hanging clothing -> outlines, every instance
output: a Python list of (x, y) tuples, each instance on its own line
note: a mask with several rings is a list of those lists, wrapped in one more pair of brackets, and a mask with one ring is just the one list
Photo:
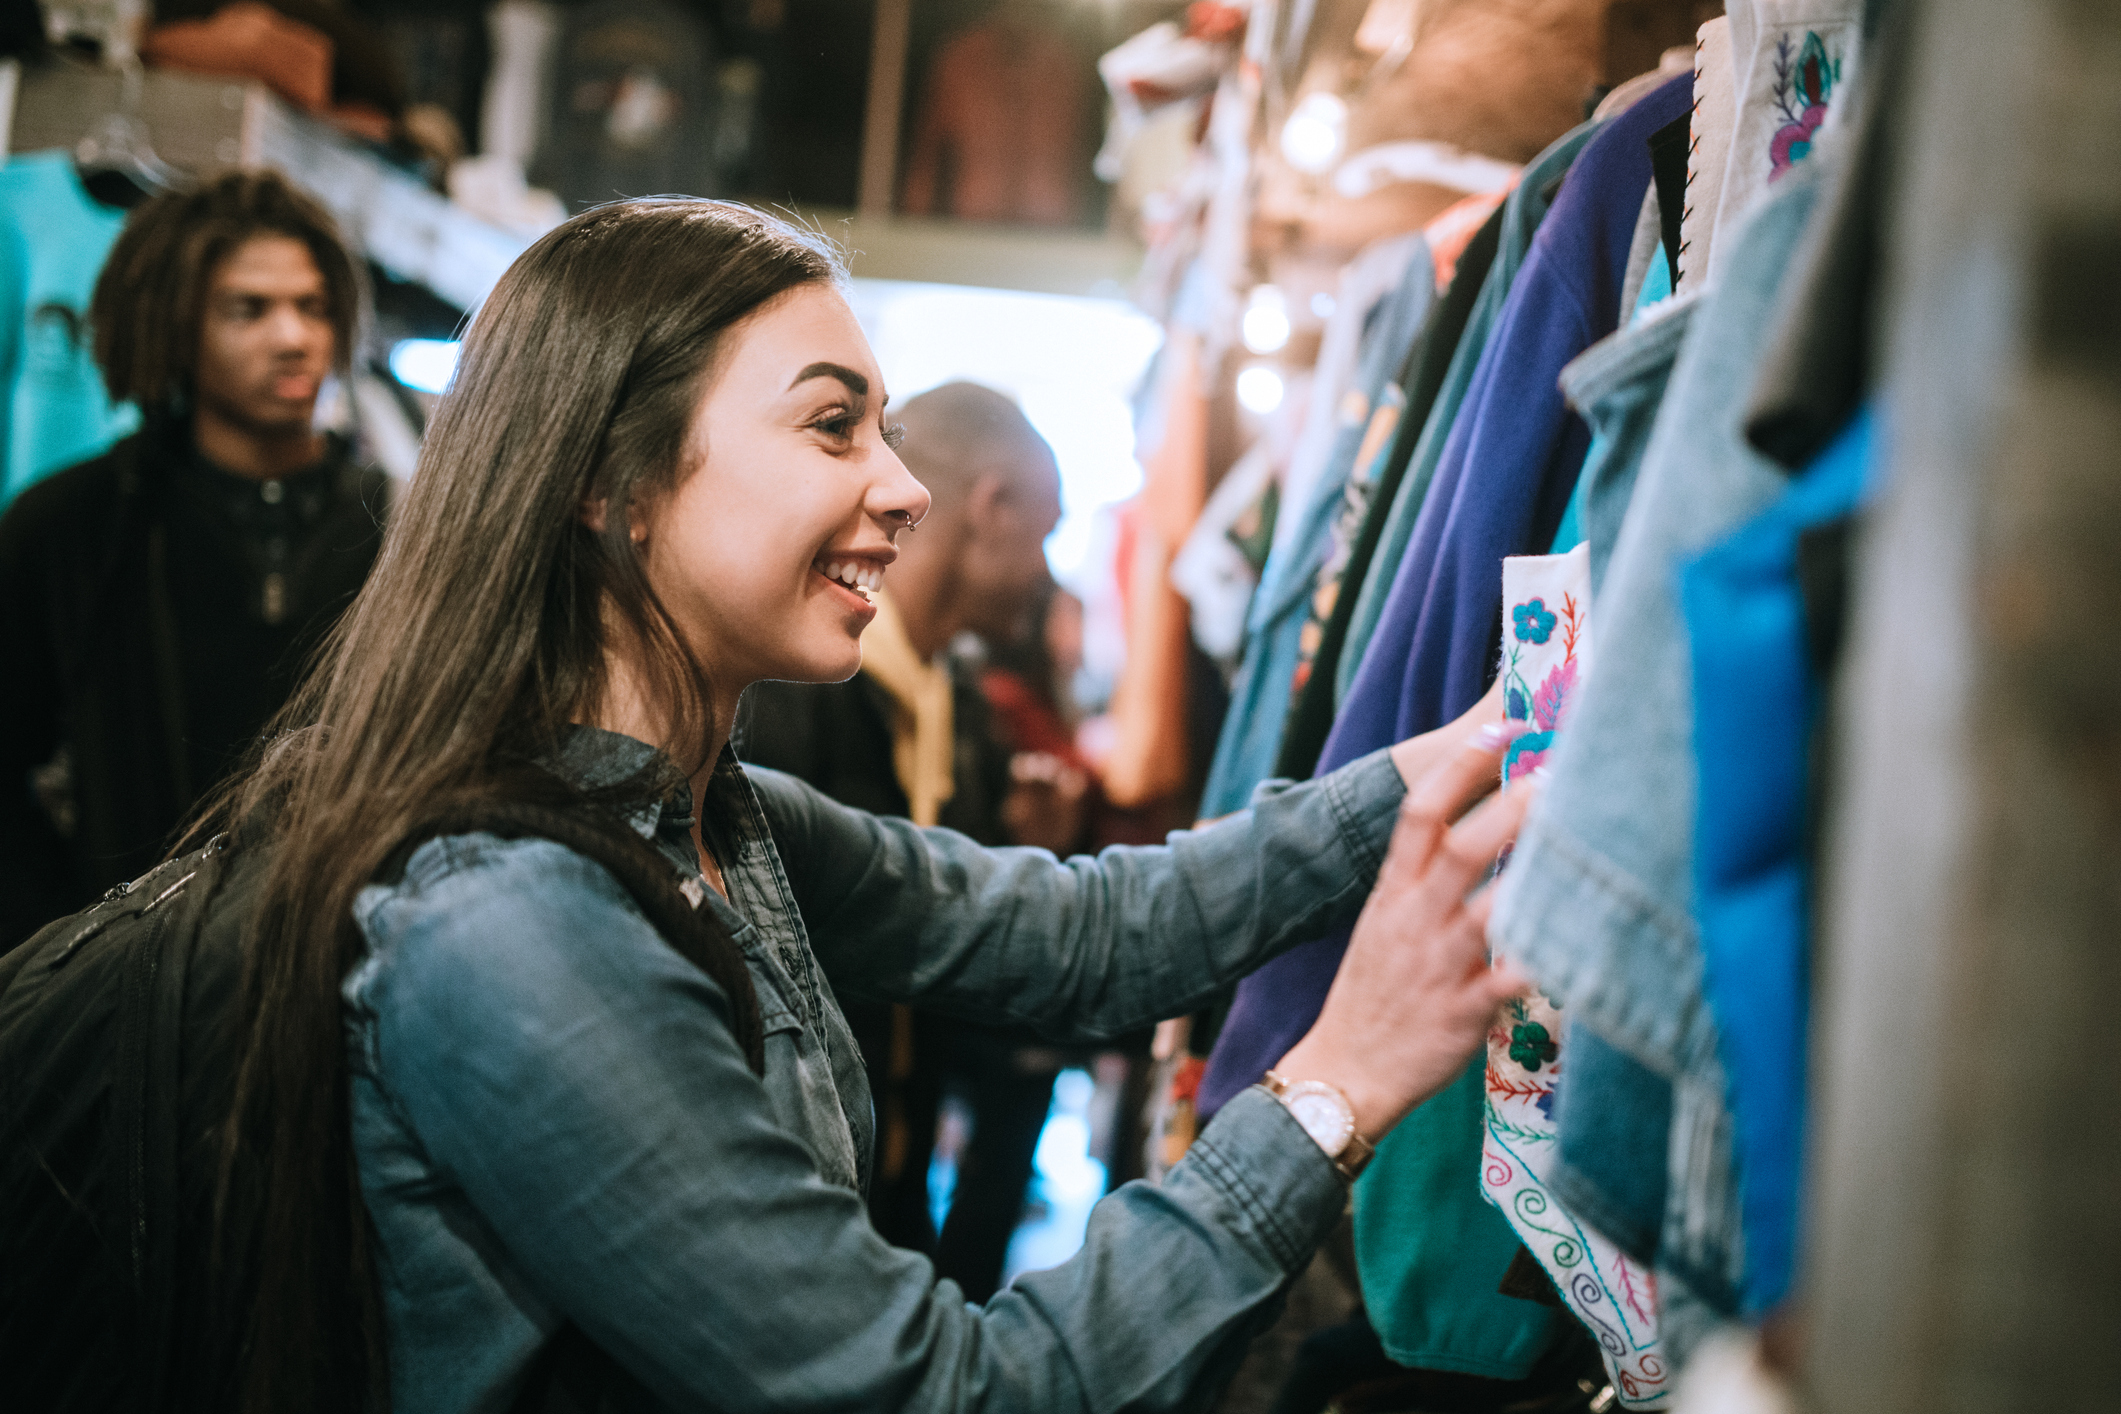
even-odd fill
[(1390, 443), (1381, 454), (1373, 488), (1366, 494), (1361, 524), (1353, 539), (1329, 613), (1321, 625), (1312, 670), (1291, 704), (1274, 776), (1291, 779), (1307, 779), (1313, 772), (1336, 711), (1340, 668), (1361, 588), (1369, 575), (1412, 455), (1496, 255), (1504, 220), (1504, 208), (1499, 201), (1456, 259), (1448, 288), (1441, 291), (1396, 380), (1406, 399)]
[[(1632, 1176), (1602, 1203), (1658, 1231), (1656, 1255), (1669, 1349), (1681, 1363), (1713, 1314), (1736, 1312), (1743, 1253), (1715, 1027), (1701, 993), (1701, 950), (1694, 922), (1693, 834), (1699, 782), (1691, 750), (1693, 711), (1675, 570), (1680, 561), (1716, 541), (1782, 494), (1786, 476), (1742, 440), (1739, 416), (1760, 356), (1760, 330), (1780, 306), (1782, 275), (1812, 212), (1820, 173), (1811, 161), (1777, 184), (1757, 216), (1736, 235), (1723, 276), (1701, 298), (1646, 451), (1625, 529), (1601, 589), (1595, 624), (1603, 667), (1579, 697), (1570, 732), (1556, 752), (1549, 784), (1504, 873), (1490, 934), (1575, 1020), (1613, 1041), (1643, 1075), (1669, 1085), (1669, 1145), (1603, 1159), (1608, 1172)], [(1572, 1116), (1608, 1106), (1571, 1074), (1559, 1106), (1566, 1154)], [(1638, 1116), (1658, 1108), (1653, 1086), (1637, 1082), (1609, 1102), (1616, 1113)], [(1646, 1222), (1651, 1198), (1662, 1197), (1660, 1218)]]
[(1804, 1133), (1811, 882), (1806, 855), (1812, 733), (1822, 709), (1823, 685), (1814, 665), (1803, 561), (1807, 539), (1849, 521), (1884, 455), (1875, 447), (1874, 418), (1866, 411), (1762, 513), (1681, 567), (1680, 599), (1687, 626), (1695, 714), (1693, 740), (1699, 787), (1694, 829), (1694, 866), (1705, 998), (1712, 1013), (1728, 1083), (1743, 1225), (1742, 1311), (1762, 1316), (1789, 1294), (1795, 1266)]
[[(1534, 244), (1447, 445), (1364, 671), (1383, 675), (1369, 690), (1403, 736), (1440, 727), (1477, 701), (1490, 679), (1501, 628), (1498, 564), (1508, 554), (1544, 552), (1550, 547), (1589, 444), (1589, 431), (1562, 401), (1557, 379), (1567, 363), (1618, 326), (1620, 290), (1642, 193), (1652, 178), (1647, 136), (1688, 109), (1691, 79), (1680, 75), (1610, 122), (1579, 156)], [(1359, 676), (1342, 717), (1353, 714), (1364, 686)]]
[(962, 220), (1074, 224), (1083, 212), (1094, 119), (1089, 71), (1064, 30), (1032, 13), (1015, 12), (979, 23), (945, 41), (933, 60), (908, 148), (901, 208), (905, 213), (950, 215)]
[(1707, 282), (1736, 114), (1731, 49), (1731, 17), (1723, 14), (1703, 24), (1697, 34), (1695, 61), (1695, 98), (1690, 121), (1690, 138), (1675, 283), (1677, 289), (1699, 288)]
[[(1514, 541), (1489, 533), (1494, 569), (1506, 553), (1545, 548), (1560, 514), (1557, 508), (1541, 534), (1527, 504), (1539, 494), (1554, 448), (1525, 443), (1537, 416), (1507, 401), (1522, 396), (1534, 408), (1547, 395), (1523, 390), (1568, 343), (1567, 318), (1582, 309), (1582, 296), (1570, 283), (1577, 262), (1603, 261), (1590, 278), (1602, 282), (1614, 302), (1640, 192), (1650, 179), (1644, 135), (1686, 103), (1684, 77), (1644, 100), (1590, 141), (1578, 163), (1596, 158), (1583, 180), (1565, 184), (1481, 361), (1443, 469), (1421, 522), (1427, 532), (1395, 570), (1406, 590), (1394, 592), (1396, 615), (1365, 657), (1365, 668), (1336, 723), (1321, 764), (1327, 769), (1348, 756), (1442, 725), (1477, 700), (1491, 665), (1489, 627), (1499, 613), (1500, 584), (1472, 596), (1497, 607), (1478, 611), (1479, 632), (1462, 646), (1456, 709), (1440, 706), (1442, 684), (1411, 676), (1420, 668), (1435, 676), (1455, 665), (1447, 641), (1434, 644), (1430, 663), (1413, 660), (1416, 618), (1434, 596), (1429, 566), (1445, 548), (1468, 563), (1484, 551), (1444, 535), (1448, 496), (1466, 467), (1465, 445), (1492, 395), (1494, 425), (1510, 423), (1517, 436), (1495, 436), (1481, 446), (1497, 460), (1481, 463), (1481, 484), (1496, 488), (1494, 516), (1520, 518)], [(1203, 1086), (1204, 1108), (1211, 1108), (1255, 1078), (1309, 1028), (1337, 966), (1344, 938), (1298, 949), (1244, 984)], [(1577, 226), (1558, 255), (1547, 232)], [(1506, 494), (1499, 478), (1531, 483), (1530, 493)], [(1559, 415), (1544, 419), (1548, 443), (1561, 431)], [(1513, 369), (1507, 387), (1496, 387), (1498, 368)], [(1588, 340), (1595, 325), (1578, 324), (1574, 337)], [(1550, 314), (1565, 328), (1549, 340)], [(1620, 183), (1635, 194), (1614, 200)], [(1610, 219), (1614, 207), (1624, 208), (1619, 223)]]
[(1348, 426), (1359, 426), (1369, 411), (1358, 368), (1377, 306), (1401, 284), (1420, 236), (1410, 233), (1385, 237), (1368, 245), (1342, 269), (1336, 285), (1333, 310), (1326, 320), (1312, 372), (1308, 405), (1283, 477), (1281, 502), (1292, 513), (1277, 523), (1272, 549), (1287, 554), (1286, 547), (1304, 533), (1317, 531), (1316, 520), (1296, 514), (1316, 505), (1318, 482)]
[(43, 152), (15, 156), (0, 166), (0, 457), (0, 512), (29, 485), (55, 471), (102, 452), (138, 425), (138, 411), (129, 404), (113, 405), (92, 354), (88, 309), (96, 278), (125, 221), (125, 212), (95, 201), (84, 188), (70, 153)]
[(1208, 403), (1202, 379), (1201, 336), (1175, 330), (1160, 361), (1162, 433), (1155, 450), (1146, 458), (1144, 490), (1121, 510), (1122, 523), (1117, 554), (1127, 653), (1111, 702), (1112, 744), (1097, 768), (1106, 799), (1123, 810), (1146, 807), (1180, 794), (1193, 768), (1189, 686), (1192, 661), (1189, 602), (1171, 582), (1172, 564), (1204, 508), (1208, 470)]
[(1684, 296), (1645, 310), (1636, 324), (1599, 343), (1565, 367), (1560, 381), (1565, 397), (1592, 430), (1592, 438), (1557, 548), (1577, 534), (1589, 547), (1592, 592), (1599, 590), (1624, 523), (1642, 458), (1664, 396), (1673, 366), (1687, 336), (1697, 301), (1691, 296)]
[(1696, 890), (1704, 960), (1704, 993), (1715, 1016), (1735, 1135), (1746, 1258), (1742, 1295), (1747, 1314), (1765, 1313), (1788, 1294), (1795, 1262), (1805, 1119), (1810, 916), (1817, 902), (1810, 882), (1833, 753), (1831, 725), (1822, 707), (1838, 664), (1857, 506), (1874, 496), (1873, 471), (1890, 460), (1874, 413), (1865, 405), (1888, 125), (1883, 98), (1896, 56), (1889, 50), (1831, 122), (1848, 122), (1800, 255), (1784, 280), (1784, 311), (1771, 329), (1743, 418), (1747, 440), (1793, 475), (1786, 495), (1681, 570), (1695, 702), (1694, 747), (1701, 784), (1695, 831)]
[[(1564, 1026), (1569, 1068), (1554, 1100), (1555, 1151), (1545, 1171), (1548, 1188), (1565, 1207), (1639, 1265), (1653, 1264), (1666, 1201), (1662, 1163), (1645, 1163), (1644, 1156), (1661, 1156), (1667, 1148), (1671, 1116), (1671, 1085), (1663, 1076), (1644, 1066), (1571, 1010)], [(1586, 352), (1565, 369), (1561, 383), (1572, 404), (1593, 430), (1593, 440), (1571, 504), (1573, 518), (1586, 547), (1592, 595), (1603, 594), (1607, 570), (1632, 500), (1636, 478), (1674, 366), (1699, 303), (1691, 293), (1639, 313), (1637, 322)], [(1651, 298), (1662, 280), (1653, 277), (1642, 296)]]
[[(1285, 540), (1279, 533), (1248, 614), (1244, 655), (1199, 808), (1201, 818), (1213, 819), (1243, 807), (1255, 787), (1273, 773), (1320, 567), (1331, 553), (1331, 531), (1373, 411), (1372, 399), (1380, 397), (1433, 297), (1434, 279), (1419, 233), (1372, 246), (1343, 281), (1343, 291), (1356, 292), (1381, 270), (1393, 277), (1371, 310), (1351, 309), (1353, 327), (1360, 332), (1353, 373), (1331, 410), (1332, 439), (1323, 464), (1301, 505), (1284, 500), (1280, 521), (1297, 525)], [(1314, 400), (1313, 417), (1324, 409)]]
[[(1391, 603), (1325, 748), (1320, 768), (1446, 723), (1478, 700), (1494, 662), (1503, 557), (1547, 548), (1572, 485), (1583, 442), (1572, 440), (1553, 384), (1562, 364), (1618, 321), (1618, 293), (1642, 192), (1651, 180), (1646, 135), (1686, 110), (1688, 79), (1680, 76), (1609, 123), (1584, 145), (1532, 246), (1483, 356), (1396, 581)], [(1370, 1314), (1388, 1353), (1403, 1364), (1512, 1378), (1525, 1374), (1554, 1334), (1553, 1313), (1495, 1292), (1517, 1241), (1473, 1184), (1483, 1112), (1480, 1064), (1396, 1128), (1357, 1190), (1357, 1247)], [(1347, 941), (1345, 931), (1292, 951), (1242, 983), (1203, 1084), (1204, 1110), (1234, 1094), (1287, 1050), (1313, 1023)], [(1471, 583), (1482, 564), (1487, 585)], [(1370, 1194), (1383, 1200), (1365, 1216)]]
[(555, 192), (574, 213), (626, 195), (657, 193), (710, 196), (719, 191), (715, 159), (716, 86), (713, 38), (697, 11), (663, 0), (595, 0), (560, 10), (560, 30), (552, 57), (550, 101), (530, 176), (535, 184)]
[(1728, 0), (1735, 116), (1715, 217), (1717, 241), (1707, 251), (1707, 276), (1716, 279), (1722, 264), (1714, 249), (1747, 218), (1765, 189), (1808, 155), (1859, 52), (1865, 0)]
[(188, 423), (158, 423), (122, 441), (107, 454), (39, 482), (0, 516), (0, 637), (0, 857), (0, 949), (150, 868), (197, 803), (241, 758), (296, 685), (308, 656), (363, 584), (379, 547), (389, 481), (382, 472), (354, 464), (344, 443), (331, 438), (318, 465), (273, 481), (236, 476), (208, 463), (193, 449)]
[[(1372, 504), (1380, 495), (1386, 464), (1409, 410), (1404, 356), (1393, 370), (1377, 369), (1378, 381), (1369, 390), (1370, 418), (1354, 448), (1338, 511), (1328, 526), (1325, 556), (1315, 571), (1306, 621), (1299, 635), (1297, 663), (1291, 677), (1289, 713), (1293, 724), (1297, 705), (1307, 691)], [(1508, 189), (1462, 200), (1425, 228), (1425, 243), (1433, 233), (1454, 271), (1463, 248), (1479, 228), (1479, 223), (1498, 209)], [(1395, 313), (1396, 324), (1379, 329), (1380, 351), (1389, 360), (1402, 345), (1411, 351), (1433, 313), (1436, 301), (1423, 291), (1418, 321), (1410, 309)], [(1315, 757), (1298, 772), (1278, 763), (1275, 774), (1287, 777), (1308, 776)], [(1437, 274), (1436, 281), (1439, 296), (1447, 277)]]
[[(1480, 1173), (1483, 1196), (1501, 1212), (1572, 1314), (1594, 1335), (1619, 1405), (1637, 1411), (1664, 1407), (1672, 1371), (1659, 1342), (1654, 1275), (1554, 1199), (1550, 1179), (1557, 1145), (1553, 1108), (1558, 1084), (1573, 1060), (1563, 1042), (1564, 1018), (1552, 1001), (1534, 990), (1509, 1002), (1488, 1031), (1484, 1078), (1485, 1104)], [(1576, 693), (1593, 668), (1587, 547), (1579, 545), (1567, 553), (1506, 559), (1502, 568), (1506, 621), (1501, 669), (1505, 717), (1531, 728), (1513, 741), (1501, 767), (1505, 791), (1542, 766), (1564, 726)]]
[(1400, 563), (1468, 388), (1538, 228), (1560, 188), (1562, 176), (1603, 124), (1587, 123), (1564, 135), (1529, 164), (1504, 206), (1504, 221), (1494, 261), (1455, 347), (1380, 536), (1370, 572), (1357, 597), (1337, 671), (1336, 695), (1344, 702), (1390, 591), (1394, 569)]

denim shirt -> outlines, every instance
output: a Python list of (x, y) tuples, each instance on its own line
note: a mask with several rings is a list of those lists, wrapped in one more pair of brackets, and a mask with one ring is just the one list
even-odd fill
[[(1034, 1411), (1187, 1408), (1226, 1378), (1287, 1284), (1344, 1210), (1345, 1185), (1280, 1104), (1256, 1088), (1229, 1105), (1160, 1187), (1131, 1183), (1097, 1205), (1080, 1255), (973, 1308), (919, 1256), (878, 1239), (861, 1205), (874, 1131), (865, 1079), (837, 997), (906, 1001), (980, 1020), (1029, 1024), (1060, 1041), (1100, 1041), (1187, 1010), (1261, 961), (1357, 913), (1380, 861), (1404, 787), (1383, 752), (1312, 783), (1264, 786), (1247, 812), (1160, 845), (1061, 861), (1038, 849), (987, 850), (958, 835), (843, 808), (792, 778), (721, 759), (707, 789), (703, 832), (730, 891), (703, 895), (743, 948), (765, 1022), (765, 1075), (754, 1077), (731, 1033), (725, 995), (659, 938), (610, 874), (553, 842), (471, 834), (421, 846), (398, 883), (363, 889), (354, 912), (368, 951), (345, 982), (356, 1155), (380, 1254), (395, 1408), (400, 1414), (505, 1409), (541, 1344), (570, 1320), (624, 1364), (668, 1409)], [(578, 728), (557, 764), (587, 786), (628, 776), (652, 758), (646, 745)], [(688, 791), (678, 790), (631, 821), (697, 887)]]

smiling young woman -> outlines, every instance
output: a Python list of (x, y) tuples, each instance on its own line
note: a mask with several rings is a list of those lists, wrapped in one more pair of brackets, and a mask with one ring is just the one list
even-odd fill
[[(1478, 882), (1523, 812), (1523, 791), (1466, 812), (1493, 785), (1501, 738), (1467, 720), (1304, 785), (1267, 790), (1240, 816), (1161, 846), (1064, 861), (844, 809), (776, 772), (745, 772), (725, 748), (738, 697), (759, 679), (837, 680), (856, 671), (874, 590), (928, 499), (895, 456), (883, 382), (822, 243), (767, 216), (713, 201), (645, 201), (592, 210), (550, 233), (515, 263), (477, 317), (377, 570), (228, 813), (273, 842), (247, 964), (248, 1024), (224, 1179), (263, 1194), (243, 1403), (250, 1409), (505, 1408), (565, 1327), (587, 1334), (648, 1408), (1018, 1410), (1190, 1407), (1222, 1375), (1340, 1213), (1363, 1146), (1460, 1071), (1516, 977), (1486, 960)], [(836, 998), (906, 1001), (1091, 1042), (1182, 1012), (1262, 961), (1360, 911), (1353, 944), (1316, 1029), (1284, 1060), (1277, 1085), (1234, 1100), (1159, 1189), (1131, 1184), (1100, 1204), (1082, 1255), (971, 1308), (918, 1257), (880, 1242), (862, 1208), (874, 1137), (867, 1082)], [(384, 861), (439, 800), (504, 794), (533, 765), (572, 790), (573, 808), (632, 826), (742, 951), (765, 1038), (756, 1072), (733, 1033), (734, 999), (669, 947), (604, 868), (552, 841), (469, 834), (431, 840), (390, 871)]]

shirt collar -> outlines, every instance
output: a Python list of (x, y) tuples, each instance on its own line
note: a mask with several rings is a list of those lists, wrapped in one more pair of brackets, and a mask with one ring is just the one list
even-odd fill
[(571, 724), (564, 729), (559, 746), (544, 764), (579, 790), (592, 791), (608, 788), (638, 777), (666, 779), (661, 791), (625, 816), (629, 825), (645, 838), (654, 840), (669, 833), (690, 834), (694, 804), (690, 787), (665, 752), (624, 734), (582, 724)]

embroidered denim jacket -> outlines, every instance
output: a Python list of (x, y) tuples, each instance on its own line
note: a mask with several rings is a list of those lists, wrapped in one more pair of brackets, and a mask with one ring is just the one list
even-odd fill
[[(728, 1030), (723, 994), (658, 938), (608, 873), (552, 842), (467, 835), (428, 842), (397, 884), (364, 889), (354, 910), (369, 951), (344, 984), (357, 1160), (379, 1243), (397, 1414), (504, 1408), (541, 1343), (572, 1319), (674, 1409), (1006, 1411), (1186, 1407), (1226, 1375), (1346, 1203), (1336, 1173), (1277, 1102), (1256, 1089), (1229, 1105), (1160, 1188), (1133, 1183), (1098, 1205), (1081, 1255), (972, 1308), (919, 1257), (877, 1239), (860, 1202), (874, 1132), (865, 1080), (836, 997), (905, 1000), (1081, 1041), (1116, 1036), (1188, 1007), (1280, 950), (1356, 913), (1379, 863), (1404, 788), (1382, 752), (1310, 784), (1264, 786), (1247, 812), (1169, 843), (1062, 862), (1039, 850), (985, 850), (961, 836), (843, 808), (791, 778), (721, 760), (706, 792), (704, 833), (731, 892), (705, 895), (745, 950), (766, 1027), (766, 1075), (754, 1078)], [(581, 728), (559, 763), (585, 785), (618, 780), (652, 759), (640, 742)], [(690, 881), (699, 877), (683, 790), (633, 820)]]

